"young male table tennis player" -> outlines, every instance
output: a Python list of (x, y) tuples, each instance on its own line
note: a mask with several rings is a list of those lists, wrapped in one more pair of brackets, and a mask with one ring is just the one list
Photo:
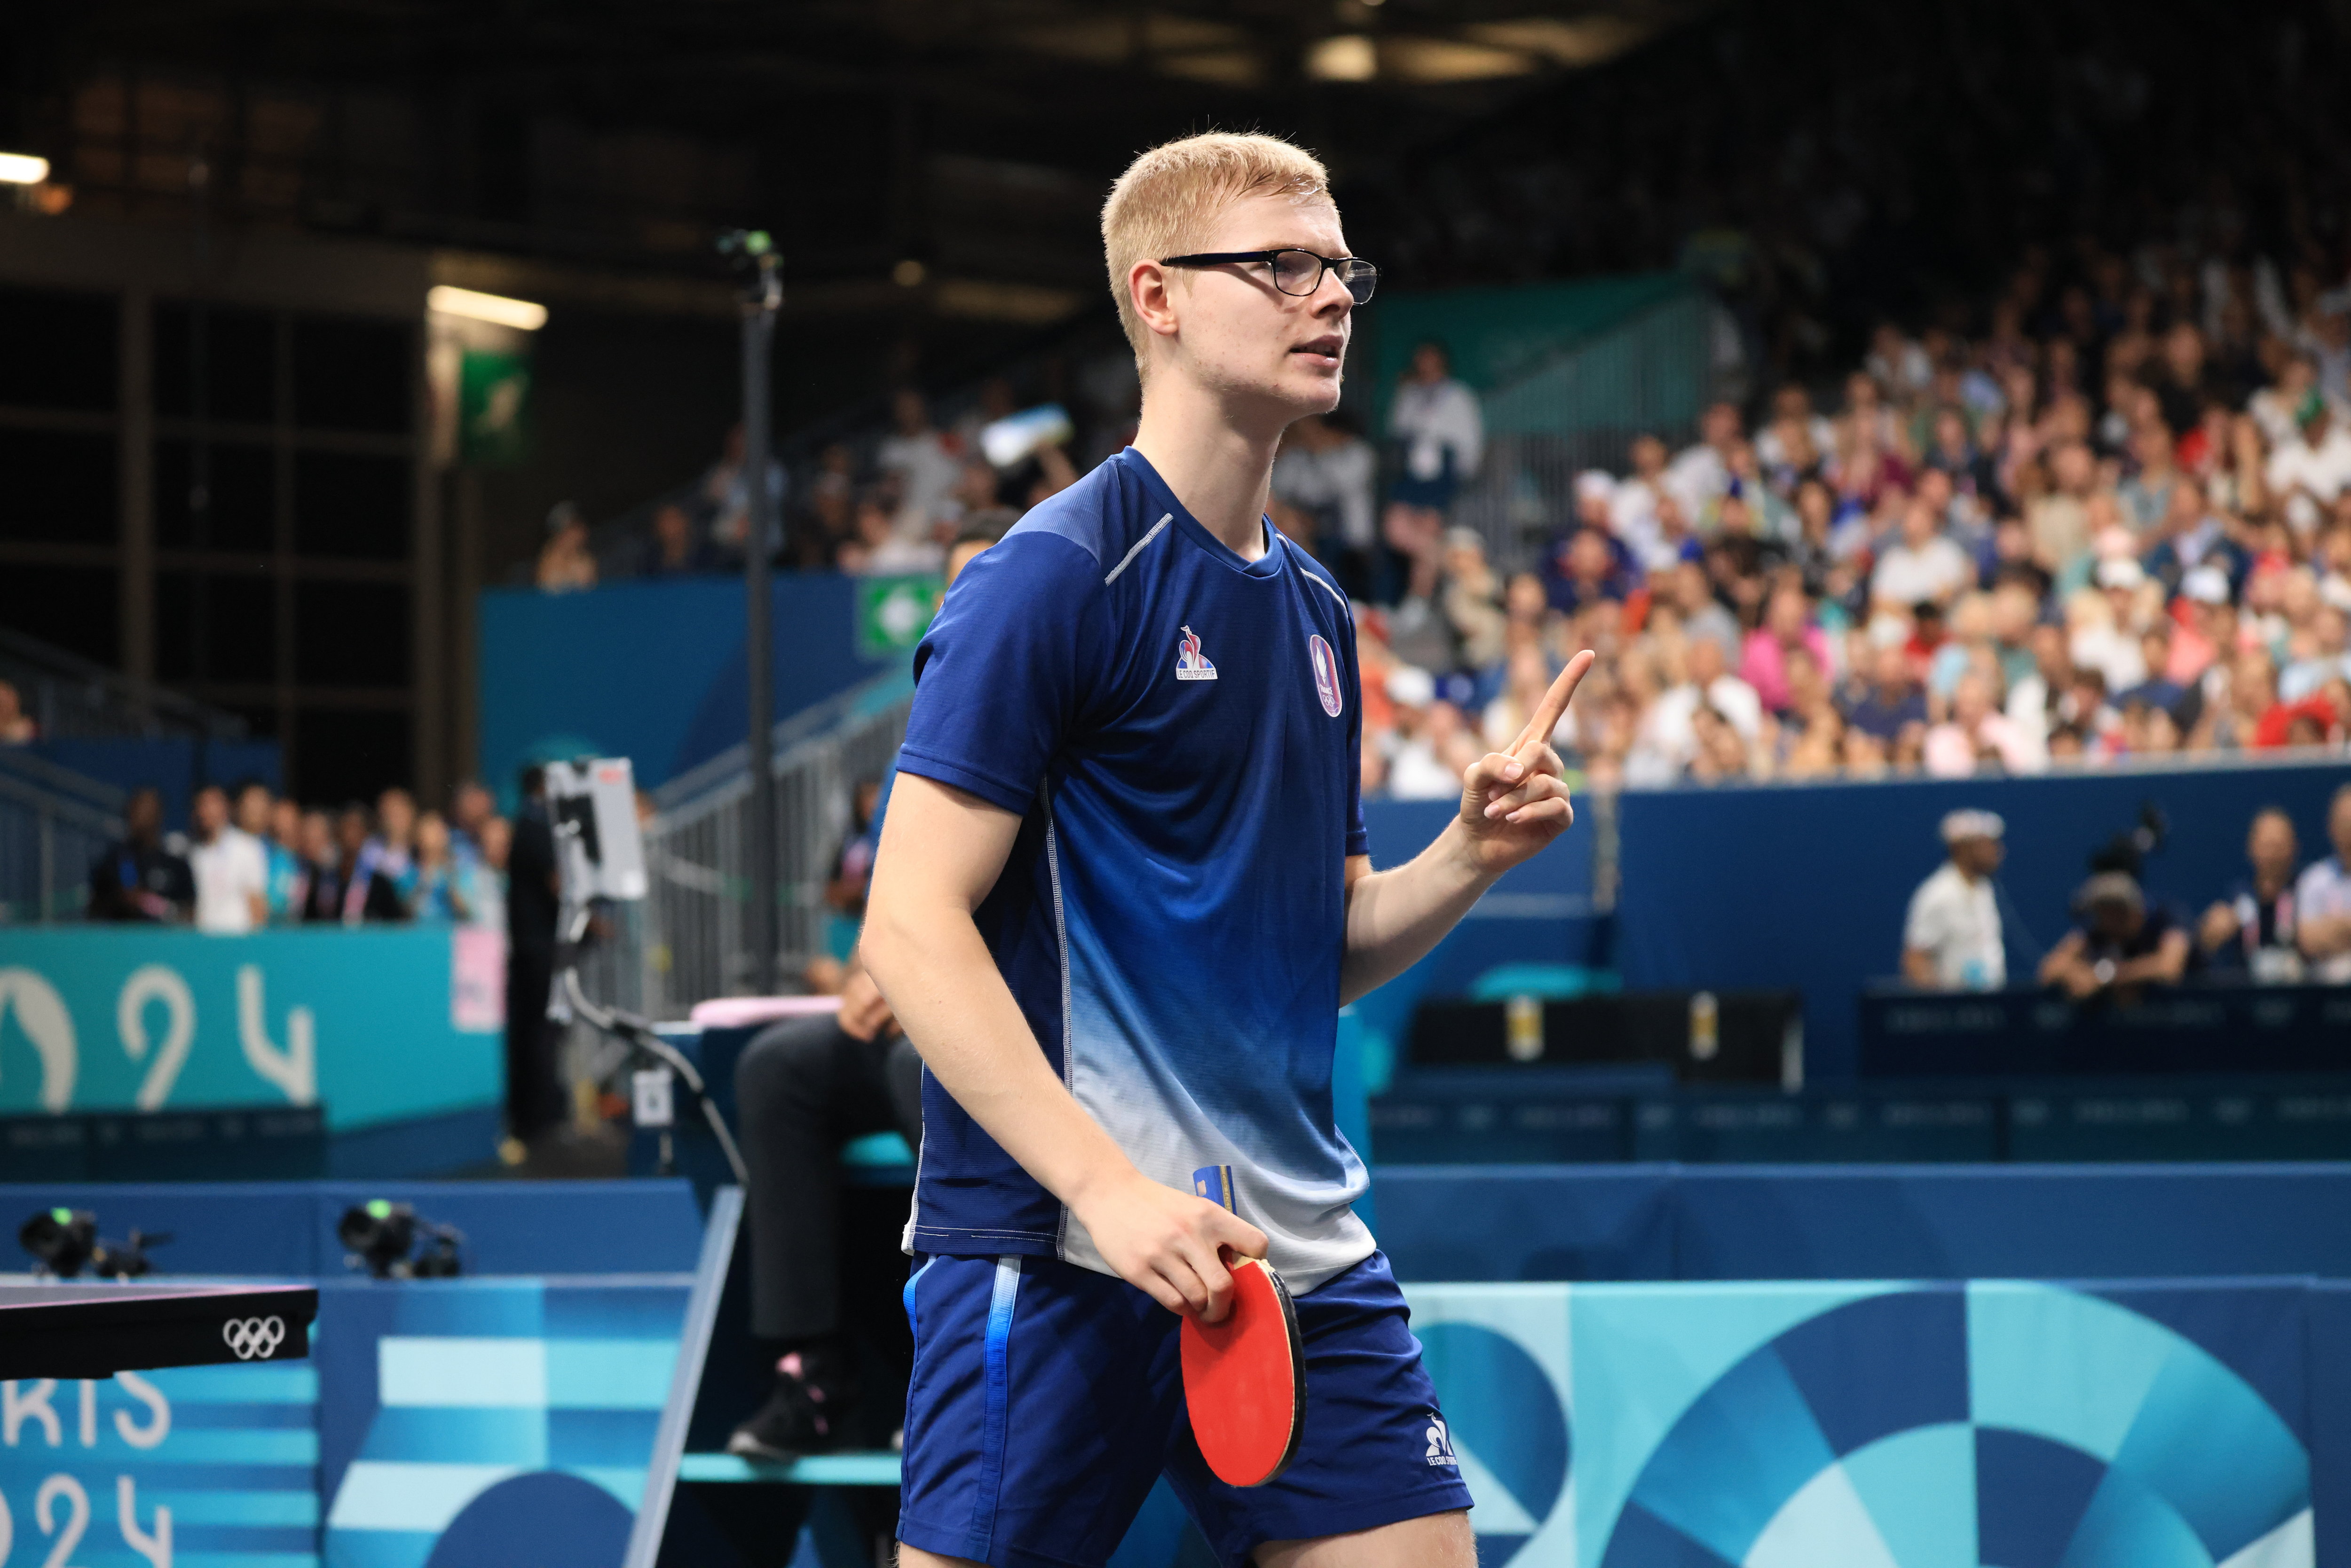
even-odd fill
[[(1224, 1563), (1468, 1568), (1475, 1556), (1463, 1486), (1390, 1269), (1350, 1205), (1367, 1189), (1366, 1167), (1334, 1129), (1331, 1082), (1337, 1009), (1424, 956), (1502, 873), (1541, 849), (1573, 821), (1550, 732), (1592, 656), (1578, 654), (1520, 745), (1470, 769), (1458, 818), (1408, 865), (1373, 872), (1360, 809), (1360, 686), (1349, 607), (1329, 574), (1265, 522), (1270, 467), (1285, 426), (1337, 404), (1352, 315), (1374, 275), (1349, 256), (1322, 166), (1282, 141), (1206, 134), (1146, 152), (1116, 183), (1102, 220), (1111, 283), (1144, 379), (1135, 444), (1036, 509), (961, 577), (917, 653), (918, 689), (869, 898), (865, 961), (925, 1063), (925, 1135), (905, 1245), (917, 1262), (905, 1296), (915, 1335), (899, 1530), (903, 1563), (1053, 1568), (1103, 1563), (1163, 1469)], [(1176, 1312), (1221, 1316), (1231, 1284), (1219, 1249), (1270, 1258), (1297, 1293), (1308, 1390), (1301, 1450), (1277, 1480), (1244, 1491), (1209, 1475), (1185, 1429)], [(1190, 1172), (1220, 1162), (1236, 1167), (1239, 1216), (1192, 1194)]]

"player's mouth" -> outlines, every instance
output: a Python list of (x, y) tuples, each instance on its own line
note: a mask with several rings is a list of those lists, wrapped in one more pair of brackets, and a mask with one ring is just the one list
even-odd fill
[(1335, 369), (1340, 365), (1345, 347), (1345, 338), (1336, 333), (1323, 335), (1294, 347), (1290, 353), (1306, 357), (1319, 367)]

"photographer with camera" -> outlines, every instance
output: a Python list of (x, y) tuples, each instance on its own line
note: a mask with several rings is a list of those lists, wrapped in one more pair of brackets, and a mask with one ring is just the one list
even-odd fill
[(2148, 986), (2177, 984), (2202, 960), (2186, 913), (2148, 899), (2141, 882), (2145, 857), (2161, 847), (2168, 831), (2168, 821), (2156, 804), (2143, 803), (2137, 825), (2090, 855), (2091, 876), (2077, 889), (2071, 904), (2079, 924), (2061, 939), (2042, 962), (2038, 977), (2041, 986), (2061, 988), (2079, 1002), (2111, 996), (2125, 1005), (2136, 1005)]

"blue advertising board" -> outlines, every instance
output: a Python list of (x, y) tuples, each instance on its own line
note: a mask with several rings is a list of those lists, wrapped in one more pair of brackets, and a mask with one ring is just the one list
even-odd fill
[(0, 931), (0, 1114), (322, 1103), (333, 1131), (496, 1103), (503, 1088), (498, 934), (416, 927), (319, 928), (215, 937), (186, 930), (115, 926), (58, 926)]

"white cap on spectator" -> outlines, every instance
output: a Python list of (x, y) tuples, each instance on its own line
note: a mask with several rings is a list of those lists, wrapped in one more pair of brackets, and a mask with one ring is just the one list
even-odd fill
[(2138, 561), (2126, 558), (2104, 559), (2099, 565), (2096, 575), (2098, 586), (2103, 589), (2136, 589), (2143, 583), (2146, 575)]
[(1873, 646), (1880, 649), (1903, 645), (1909, 641), (1912, 632), (1909, 622), (1900, 616), (1890, 614), (1880, 614), (1872, 619), (1867, 627), (1868, 640)]
[(2319, 594), (2324, 602), (2347, 613), (2351, 613), (2351, 581), (2339, 574), (2330, 573), (2319, 584)]
[(2128, 529), (2118, 525), (2102, 529), (2092, 540), (2094, 555), (2101, 560), (2115, 559), (2136, 559), (2138, 552), (2138, 543), (2136, 536)]
[(2230, 601), (2230, 589), (2226, 574), (2215, 566), (2200, 566), (2186, 573), (2181, 582), (2180, 591), (2183, 596), (2195, 602), (2210, 605), (2224, 604)]
[(1618, 486), (1616, 480), (1604, 470), (1588, 469), (1578, 474), (1574, 482), (1576, 497), (1580, 501), (1596, 500), (1605, 502), (1612, 501)]
[(1949, 813), (1941, 820), (1940, 835), (1948, 845), (1971, 839), (2002, 840), (2004, 834), (2004, 820), (1995, 812), (1973, 809), (1960, 809)]
[(1435, 700), (1437, 694), (1435, 679), (1427, 671), (1410, 665), (1399, 665), (1389, 674), (1386, 682), (1386, 692), (1391, 701), (1401, 706), (1418, 708), (1429, 706)]

